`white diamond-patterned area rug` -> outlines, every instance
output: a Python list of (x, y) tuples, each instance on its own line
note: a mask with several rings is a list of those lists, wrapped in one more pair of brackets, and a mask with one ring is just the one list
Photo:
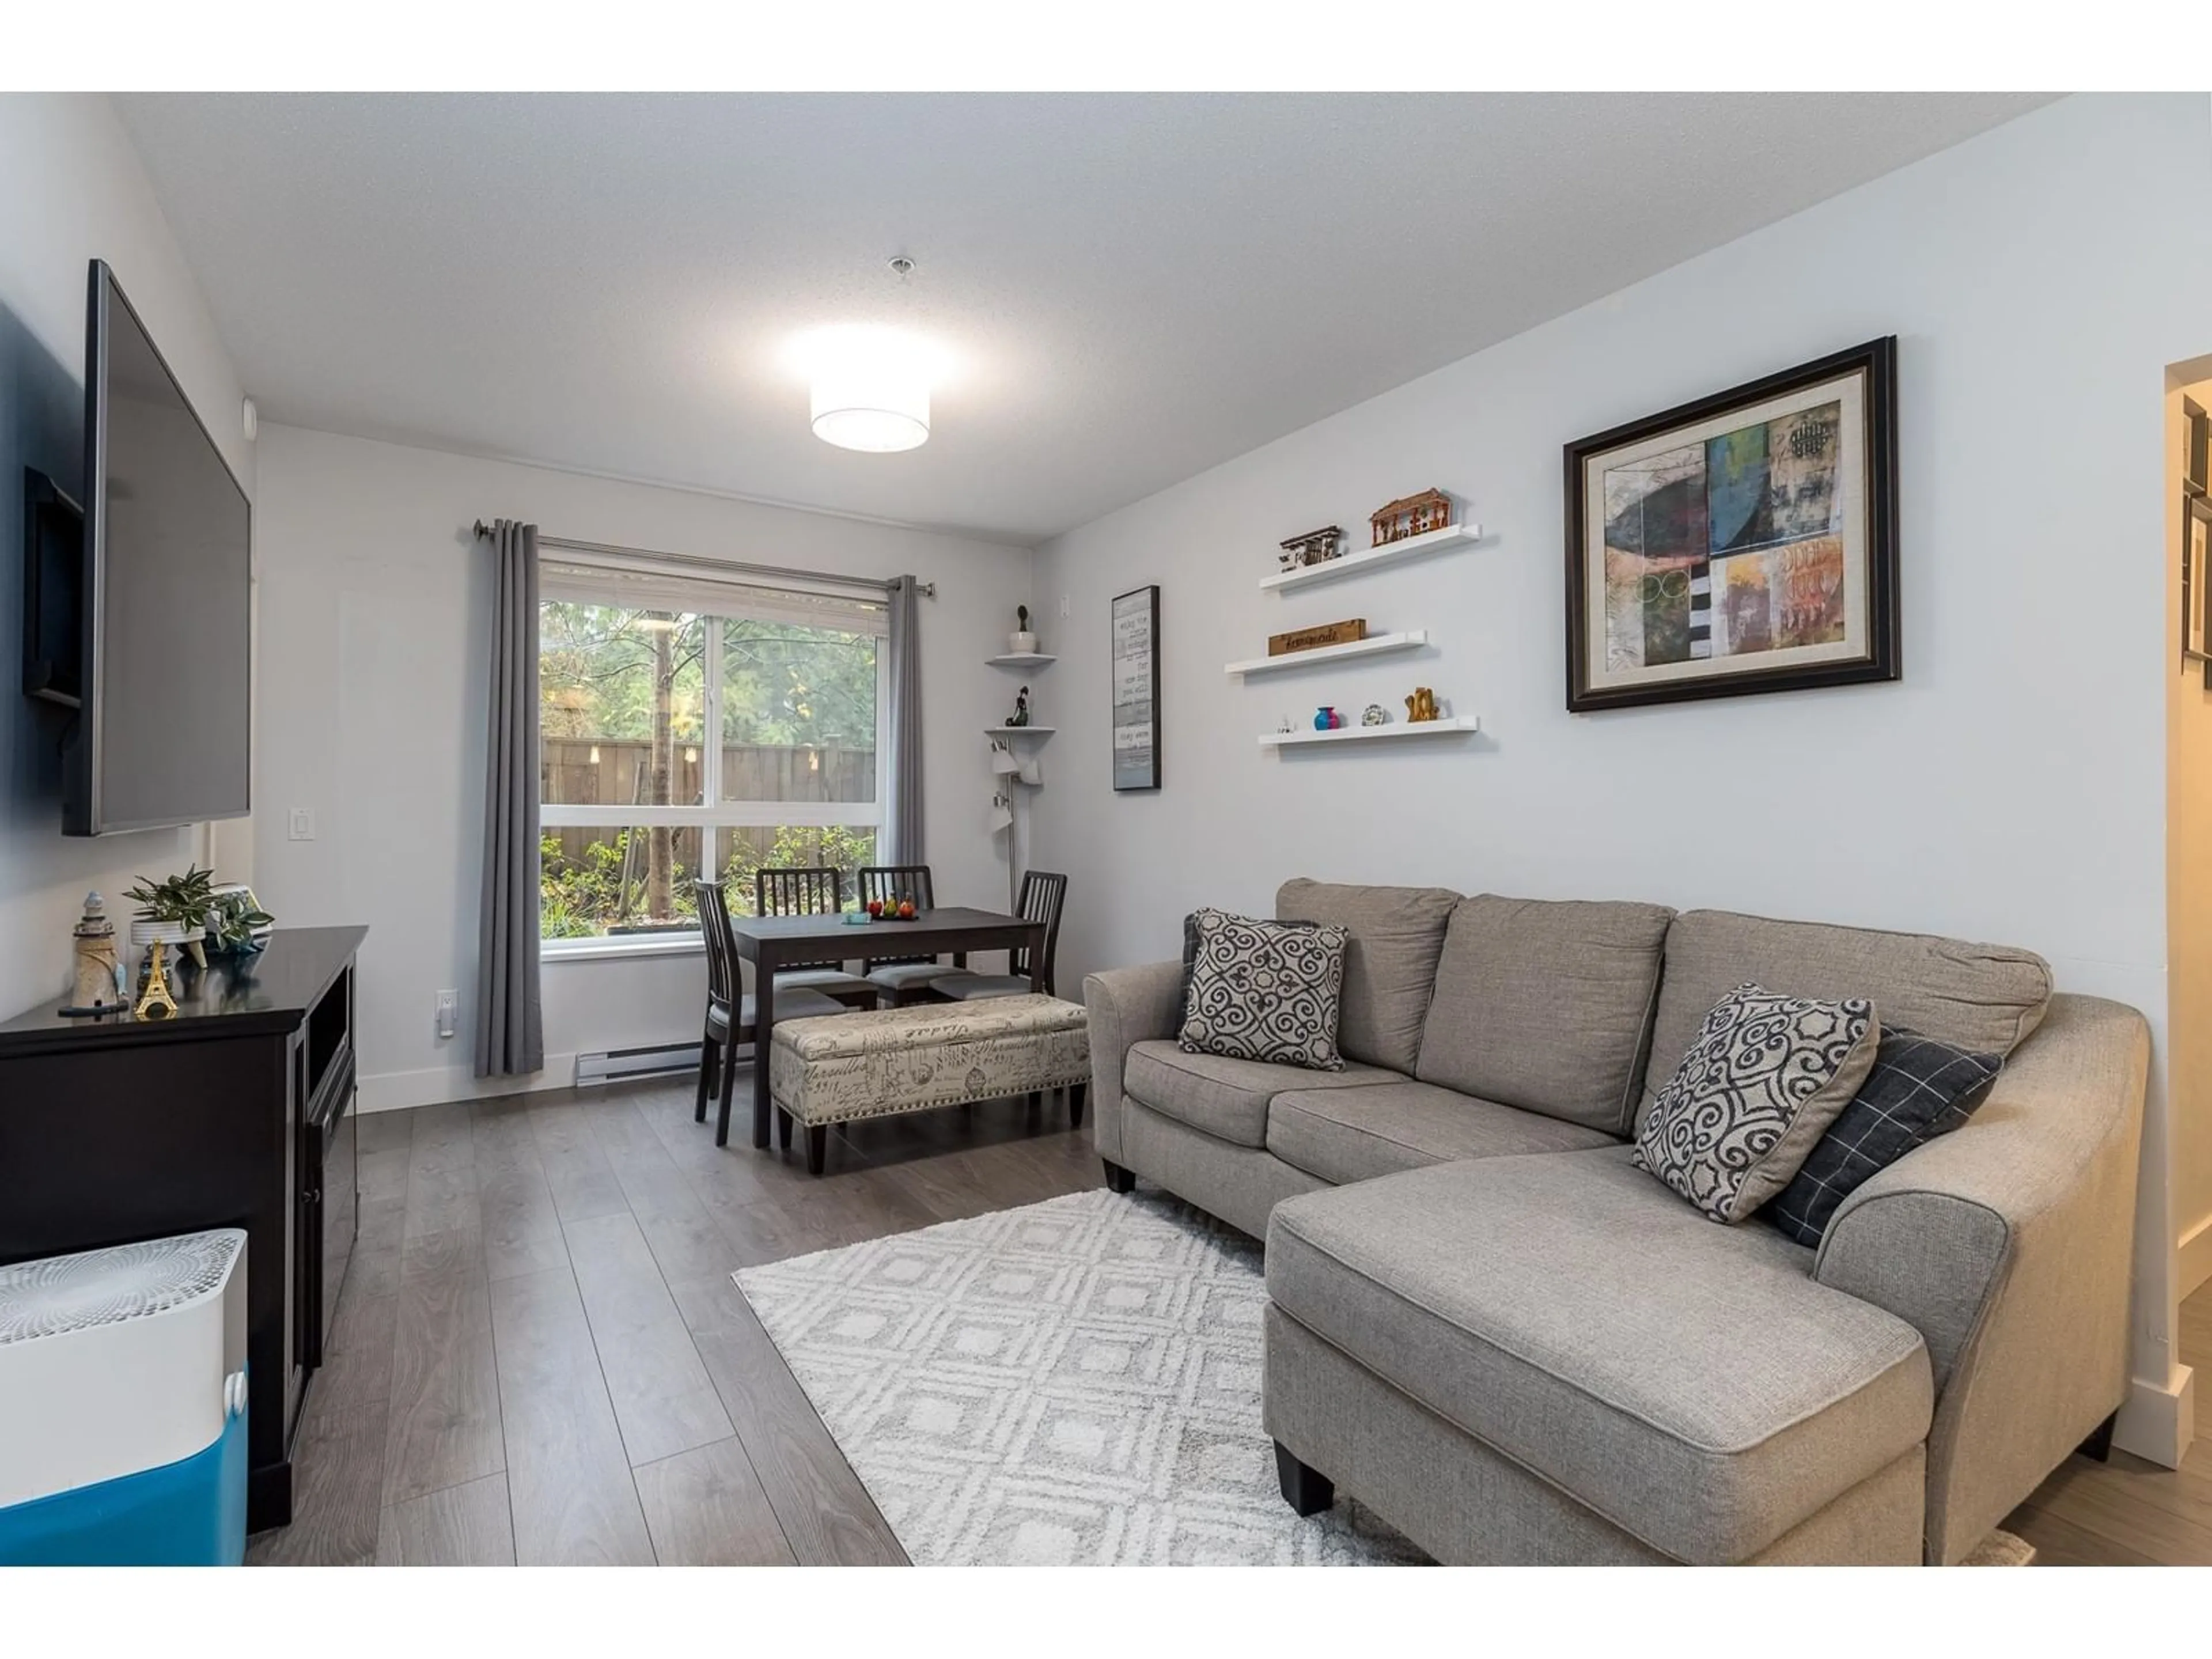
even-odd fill
[(1410, 1544), (1350, 1500), (1303, 1520), (1283, 1500), (1261, 1413), (1261, 1313), (1266, 1299), (1258, 1243), (1177, 1200), (1098, 1190), (740, 1271), (732, 1275), (909, 1557), (918, 1565), (1390, 1565), (1423, 1559)]

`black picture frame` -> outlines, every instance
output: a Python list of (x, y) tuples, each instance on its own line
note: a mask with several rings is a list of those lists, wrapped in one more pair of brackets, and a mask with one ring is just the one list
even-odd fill
[[(1109, 758), (1113, 789), (1117, 793), (1155, 791), (1161, 787), (1161, 745), (1159, 629), (1159, 586), (1148, 585), (1114, 596), (1109, 611), (1109, 717), (1111, 721)], [(1141, 744), (1124, 737), (1124, 732), (1146, 732)], [(1142, 697), (1125, 696), (1129, 691), (1143, 691)]]
[[(1897, 469), (1896, 339), (1893, 335), (1865, 343), (1567, 444), (1564, 448), (1566, 599), (1566, 707), (1576, 713), (1898, 679), (1901, 676)], [(1590, 662), (1589, 465), (1613, 452), (1693, 428), (1736, 411), (1856, 376), (1861, 380), (1859, 445), (1864, 469), (1864, 636), (1862, 651), (1853, 656), (1764, 670), (1726, 671), (1648, 684), (1605, 686), (1594, 684)]]

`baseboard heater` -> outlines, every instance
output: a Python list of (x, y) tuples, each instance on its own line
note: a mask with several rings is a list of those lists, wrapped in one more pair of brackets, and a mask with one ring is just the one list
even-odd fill
[(695, 1042), (643, 1047), (578, 1054), (574, 1060), (574, 1085), (580, 1086), (697, 1071), (701, 1061), (701, 1043)]

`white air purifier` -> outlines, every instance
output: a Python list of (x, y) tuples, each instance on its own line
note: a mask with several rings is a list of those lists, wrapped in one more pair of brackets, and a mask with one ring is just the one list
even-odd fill
[(0, 1267), (0, 1565), (239, 1565), (244, 1553), (246, 1468), (246, 1235), (229, 1228)]

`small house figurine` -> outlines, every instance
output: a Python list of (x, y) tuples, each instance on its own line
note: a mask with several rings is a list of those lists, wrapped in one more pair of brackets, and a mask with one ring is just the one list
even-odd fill
[(1439, 717), (1438, 706), (1431, 688), (1418, 687), (1414, 692), (1405, 699), (1409, 723), (1435, 722)]
[(1289, 538), (1281, 544), (1280, 562), (1285, 570), (1319, 564), (1336, 558), (1341, 555), (1344, 532), (1340, 526), (1329, 526)]
[(1027, 727), (1030, 723), (1030, 694), (1028, 687), (1024, 685), (1018, 691), (1015, 706), (1006, 722), (1007, 726), (1013, 728)]
[(1391, 501), (1370, 516), (1373, 546), (1378, 547), (1448, 527), (1452, 522), (1452, 503), (1448, 495), (1432, 488), (1413, 495)]
[(1037, 648), (1037, 637), (1030, 629), (1030, 614), (1026, 605), (1018, 605), (1018, 629), (1009, 637), (1009, 653), (1018, 656), (1036, 654)]

